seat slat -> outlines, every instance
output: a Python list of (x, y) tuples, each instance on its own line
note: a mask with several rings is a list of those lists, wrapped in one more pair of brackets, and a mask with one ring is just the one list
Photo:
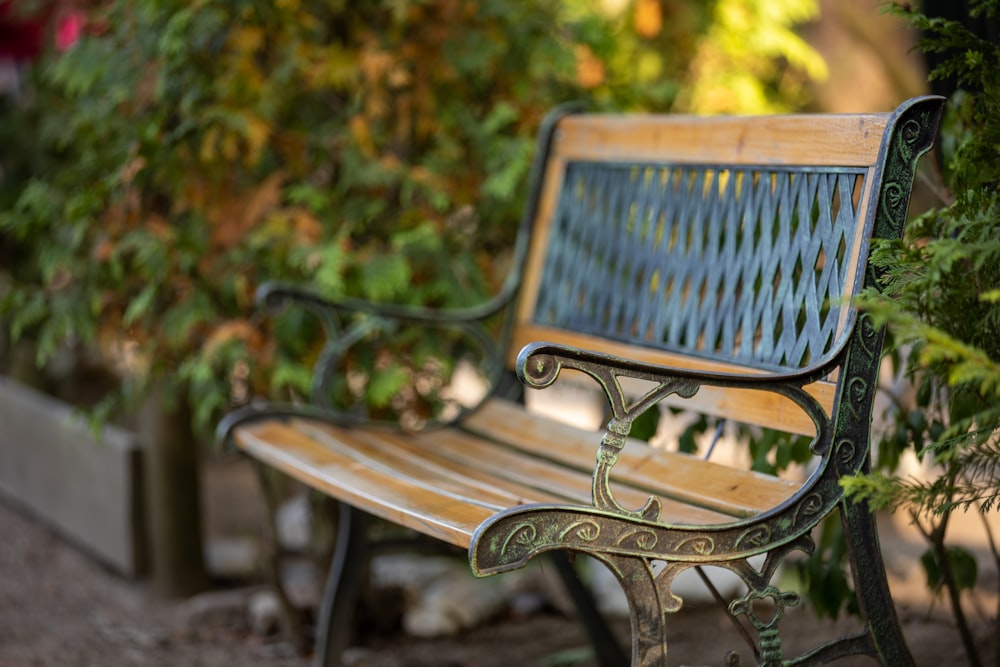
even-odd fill
[[(503, 508), (533, 502), (563, 502), (579, 499), (574, 492), (560, 494), (554, 489), (539, 489), (540, 485), (530, 486), (489, 475), (449, 459), (439, 445), (441, 436), (447, 441), (450, 432), (437, 430), (438, 438), (432, 447), (425, 443), (415, 444), (411, 435), (381, 431), (348, 429), (298, 419), (294, 425), (326, 446), (341, 449), (358, 460), (363, 460), (369, 465), (392, 470), (396, 473), (414, 479), (431, 479), (441, 489), (485, 504)], [(481, 457), (480, 465), (485, 469), (497, 464), (494, 457)]]
[[(586, 505), (591, 504), (592, 464), (576, 473), (560, 463), (538, 455), (538, 451), (522, 448), (510, 448), (509, 444), (490, 443), (473, 434), (449, 430), (437, 438), (432, 434), (415, 437), (416, 442), (435, 440), (444, 436), (450, 441), (450, 446), (441, 453), (470, 471), (480, 469), (497, 478), (511, 479), (526, 485), (537, 485), (542, 488), (557, 489), (563, 494), (573, 491), (573, 496), (561, 500)], [(733, 516), (663, 497), (661, 520), (666, 522), (688, 524), (717, 524), (731, 521)], [(650, 495), (649, 491), (633, 486), (622, 476), (614, 488), (618, 502), (627, 507), (638, 508), (644, 506)]]
[[(486, 441), (475, 435), (448, 428), (422, 434), (402, 434), (391, 431), (340, 428), (300, 418), (285, 423), (276, 420), (239, 427), (234, 434), (235, 443), (246, 453), (316, 489), (383, 518), (462, 547), (467, 547), (472, 534), (482, 520), (502, 509), (529, 503), (590, 503), (590, 464), (584, 469), (537, 456), (529, 450)], [(733, 512), (718, 512), (663, 497), (663, 520), (683, 524), (715, 524), (731, 521)], [(618, 484), (614, 492), (622, 505), (641, 507), (649, 496), (649, 491)], [(582, 464), (579, 455), (573, 463)]]
[[(684, 455), (656, 450), (639, 441), (631, 441), (620, 453), (618, 462), (612, 473), (612, 479), (665, 498), (738, 517), (752, 516), (780, 504), (801, 487), (797, 483), (749, 471), (736, 469)], [(529, 413), (513, 403), (495, 398), (464, 422), (464, 428), (479, 436), (509, 443), (510, 447), (538, 452), (564, 465), (587, 469), (592, 469), (600, 435), (559, 423), (545, 417)]]
[(468, 548), (473, 533), (481, 522), (495, 513), (496, 509), (481, 503), (458, 502), (455, 496), (389, 473), (369, 467), (360, 461), (321, 443), (284, 422), (272, 420), (240, 427), (232, 433), (238, 447), (251, 456), (314, 488), (366, 512), (457, 546)]
[[(591, 504), (591, 465), (585, 469), (575, 469), (536, 455), (529, 450), (515, 448), (454, 429), (440, 429), (425, 433), (398, 433), (386, 430), (357, 430), (298, 420), (294, 426), (328, 446), (339, 450), (371, 467), (383, 470), (395, 476), (407, 477), (416, 483), (427, 484), (472, 502), (505, 503), (504, 508), (532, 503)], [(678, 523), (716, 524), (730, 521), (734, 517), (665, 498), (663, 504), (663, 520)], [(621, 484), (616, 490), (620, 502), (627, 506), (642, 507), (650, 496), (648, 491)]]

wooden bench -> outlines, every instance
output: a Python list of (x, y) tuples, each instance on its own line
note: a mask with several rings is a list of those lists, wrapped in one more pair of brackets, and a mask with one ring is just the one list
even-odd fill
[[(830, 513), (842, 514), (863, 623), (861, 631), (811, 649), (796, 664), (811, 664), (862, 653), (888, 664), (912, 664), (890, 598), (872, 513), (845, 498), (838, 480), (869, 466), (869, 432), (883, 333), (847, 303), (861, 289), (878, 285), (867, 263), (870, 239), (900, 237), (917, 160), (933, 142), (944, 101), (928, 96), (905, 102), (894, 113), (701, 118), (663, 115), (552, 114), (543, 125), (512, 275), (496, 298), (482, 306), (448, 312), (346, 301), (331, 303), (296, 285), (268, 285), (260, 291), (263, 302), (302, 304), (322, 317), (332, 338), (317, 364), (314, 401), (307, 405), (257, 405), (234, 412), (219, 427), (245, 454), (343, 502), (336, 553), (323, 604), (319, 642), (323, 664), (337, 664), (358, 571), (359, 516), (370, 514), (468, 550), (472, 571), (481, 576), (515, 570), (539, 554), (555, 551), (587, 554), (606, 565), (622, 584), (631, 610), (632, 665), (667, 665), (667, 627), (682, 602), (670, 585), (686, 569), (711, 565), (734, 572), (747, 590), (729, 605), (730, 614), (756, 634), (756, 660), (769, 666), (785, 660), (777, 624), (797, 595), (778, 589), (771, 577), (791, 552), (812, 552), (811, 530)], [(505, 364), (529, 387), (544, 388), (570, 369), (594, 380), (608, 398), (610, 419), (603, 437), (535, 414), (493, 392), (444, 423), (416, 432), (366, 424), (359, 415), (322, 406), (335, 375), (328, 369), (354, 343), (401, 322), (458, 327), (472, 342), (495, 351), (488, 375), (497, 385)], [(804, 482), (781, 479), (655, 447), (628, 437), (635, 418), (663, 402), (738, 422), (810, 436), (815, 460)], [(736, 654), (711, 646), (712, 660), (738, 665)], [(503, 322), (495, 341), (483, 320)], [(755, 612), (758, 601), (770, 601), (771, 615)]]

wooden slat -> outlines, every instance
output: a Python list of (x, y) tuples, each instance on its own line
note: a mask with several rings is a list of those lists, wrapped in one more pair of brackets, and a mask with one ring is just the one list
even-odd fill
[[(587, 504), (597, 436), (546, 421), (500, 400), (473, 419), (469, 426), (477, 433), (446, 429), (420, 434), (402, 434), (389, 431), (340, 428), (300, 418), (289, 422), (274, 420), (239, 427), (233, 435), (242, 451), (318, 490), (375, 515), (465, 548), (478, 524), (502, 508), (537, 502)], [(784, 499), (796, 486), (751, 473), (732, 471), (734, 476), (726, 481), (721, 466), (662, 451), (653, 459), (649, 448), (638, 443), (624, 452), (614, 481), (616, 497), (625, 507), (641, 507), (651, 493), (663, 499), (662, 521), (683, 524), (716, 524), (759, 512)], [(516, 437), (520, 427), (534, 425), (526, 444)]]
[[(434, 484), (443, 490), (499, 510), (510, 506), (539, 502), (589, 502), (589, 496), (580, 478), (563, 479), (541, 470), (542, 477), (550, 482), (547, 487), (541, 484), (522, 483), (523, 474), (507, 477), (489, 474), (482, 471), (500, 467), (504, 462), (493, 452), (477, 452), (476, 466), (471, 466), (460, 457), (449, 456), (449, 452), (456, 449), (456, 433), (447, 429), (435, 430), (430, 442), (420, 441), (420, 434), (410, 434), (342, 428), (327, 424), (309, 423), (299, 419), (294, 425), (327, 446), (354, 450), (357, 456), (364, 456), (370, 466), (392, 469), (396, 474), (413, 479), (434, 480)], [(474, 446), (478, 443), (465, 443)]]
[[(477, 435), (455, 431), (441, 432), (453, 444), (446, 451), (446, 456), (463, 465), (474, 475), (476, 471), (489, 471), (490, 475), (544, 488), (557, 488), (561, 495), (571, 490), (576, 492), (566, 499), (574, 504), (591, 505), (591, 486), (595, 448), (591, 447), (589, 460), (585, 457), (579, 457), (575, 460), (556, 460), (542, 455), (537, 448), (523, 448), (519, 449), (488, 442)], [(729, 522), (733, 517), (721, 512), (674, 500), (666, 495), (662, 502), (663, 514), (661, 519), (668, 522), (699, 525)], [(619, 502), (626, 507), (638, 508), (644, 506), (650, 495), (649, 490), (635, 487), (623, 475), (615, 491)], [(442, 437), (429, 434), (417, 436), (417, 441), (426, 444), (440, 441)]]
[[(768, 426), (780, 425), (787, 432), (810, 436), (815, 435), (815, 427), (808, 415), (792, 401), (774, 393), (750, 390), (728, 389), (706, 386), (690, 399), (668, 398), (666, 404), (755, 425)], [(595, 350), (641, 362), (678, 368), (751, 374), (759, 374), (764, 371), (621, 343), (597, 337), (554, 328), (522, 323), (518, 325), (513, 334), (511, 353), (515, 354), (526, 344), (539, 341), (559, 343), (590, 350)], [(821, 381), (807, 386), (806, 391), (815, 398), (826, 411), (831, 411), (837, 386), (833, 382)]]
[(870, 166), (875, 162), (889, 114), (805, 114), (746, 117), (700, 117), (677, 115), (634, 115), (585, 114), (568, 116), (561, 121), (555, 143), (555, 154), (558, 159), (584, 159), (709, 164), (752, 165)]
[(457, 501), (454, 496), (369, 467), (363, 463), (330, 448), (283, 422), (271, 420), (237, 428), (233, 435), (238, 447), (251, 456), (318, 490), (377, 516), (463, 548), (468, 548), (473, 533), (478, 525), (496, 511), (483, 505)]
[[(737, 517), (751, 516), (777, 506), (801, 487), (797, 483), (745, 470), (736, 469), (681, 454), (657, 450), (639, 441), (632, 441), (622, 450), (612, 478), (648, 493)], [(595, 460), (600, 434), (577, 429), (528, 412), (513, 404), (499, 399), (495, 399), (464, 421), (463, 427), (481, 437), (510, 443), (511, 447), (534, 452), (567, 466), (591, 469)]]
[[(439, 429), (425, 433), (398, 433), (386, 430), (350, 429), (296, 419), (295, 427), (326, 445), (340, 451), (348, 451), (354, 460), (362, 461), (369, 467), (439, 489), (467, 502), (490, 503), (496, 508), (543, 502), (591, 505), (591, 483), (595, 448), (591, 443), (589, 454), (579, 449), (576, 456), (559, 459), (540, 455), (530, 447), (517, 448), (454, 429)], [(666, 498), (663, 503), (663, 520), (677, 523), (694, 524), (722, 523), (746, 514), (745, 508), (722, 513)], [(633, 488), (624, 477), (617, 491), (619, 500), (626, 506), (642, 507), (650, 495), (649, 490)]]

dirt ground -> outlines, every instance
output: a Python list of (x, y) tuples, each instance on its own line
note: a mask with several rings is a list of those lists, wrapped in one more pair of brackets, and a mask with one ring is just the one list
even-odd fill
[[(309, 656), (297, 656), (291, 645), (279, 635), (260, 636), (230, 617), (193, 619), (191, 600), (164, 600), (153, 595), (146, 584), (110, 572), (22, 509), (8, 503), (0, 503), (0, 667), (68, 666), (219, 667), (304, 667), (311, 664)], [(368, 638), (347, 657), (354, 667), (470, 667), (591, 665), (585, 635), (574, 620), (544, 607), (531, 613), (505, 613), (491, 623), (453, 638), (429, 640), (407, 637), (398, 627)], [(968, 664), (942, 603), (929, 600), (914, 564), (920, 552), (920, 543), (904, 531), (888, 529), (883, 539), (900, 615), (912, 650), (920, 666)], [(723, 643), (734, 631), (712, 606), (695, 607), (680, 612), (670, 647), (672, 664), (720, 664), (724, 658)], [(253, 490), (243, 469), (232, 462), (210, 465), (206, 477), (208, 530), (219, 530), (248, 519), (256, 505), (244, 497)], [(782, 627), (797, 627), (785, 640), (791, 649), (850, 628), (850, 621), (818, 623), (807, 610), (794, 609)], [(982, 568), (981, 583), (988, 590), (996, 590), (996, 572)], [(972, 609), (980, 642), (990, 636), (985, 621)], [(997, 601), (986, 595), (980, 605), (993, 612)], [(627, 621), (616, 624), (623, 637), (627, 636)]]

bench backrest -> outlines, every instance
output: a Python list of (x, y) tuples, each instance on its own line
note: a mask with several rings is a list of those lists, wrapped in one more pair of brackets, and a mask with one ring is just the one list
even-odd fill
[[(822, 366), (843, 349), (855, 319), (849, 301), (864, 285), (871, 236), (899, 237), (906, 212), (916, 159), (931, 143), (941, 108), (940, 98), (916, 98), (890, 114), (831, 114), (712, 118), (668, 115), (569, 114), (551, 118), (542, 135), (535, 196), (528, 212), (531, 239), (512, 339), (512, 355), (528, 342), (546, 340), (667, 365), (749, 373), (790, 372)], [(772, 397), (734, 396), (722, 388), (699, 393), (697, 409), (764, 425), (785, 424), (789, 430), (809, 434), (815, 430), (807, 417)], [(810, 389), (828, 407), (832, 405), (836, 387), (829, 378)]]

